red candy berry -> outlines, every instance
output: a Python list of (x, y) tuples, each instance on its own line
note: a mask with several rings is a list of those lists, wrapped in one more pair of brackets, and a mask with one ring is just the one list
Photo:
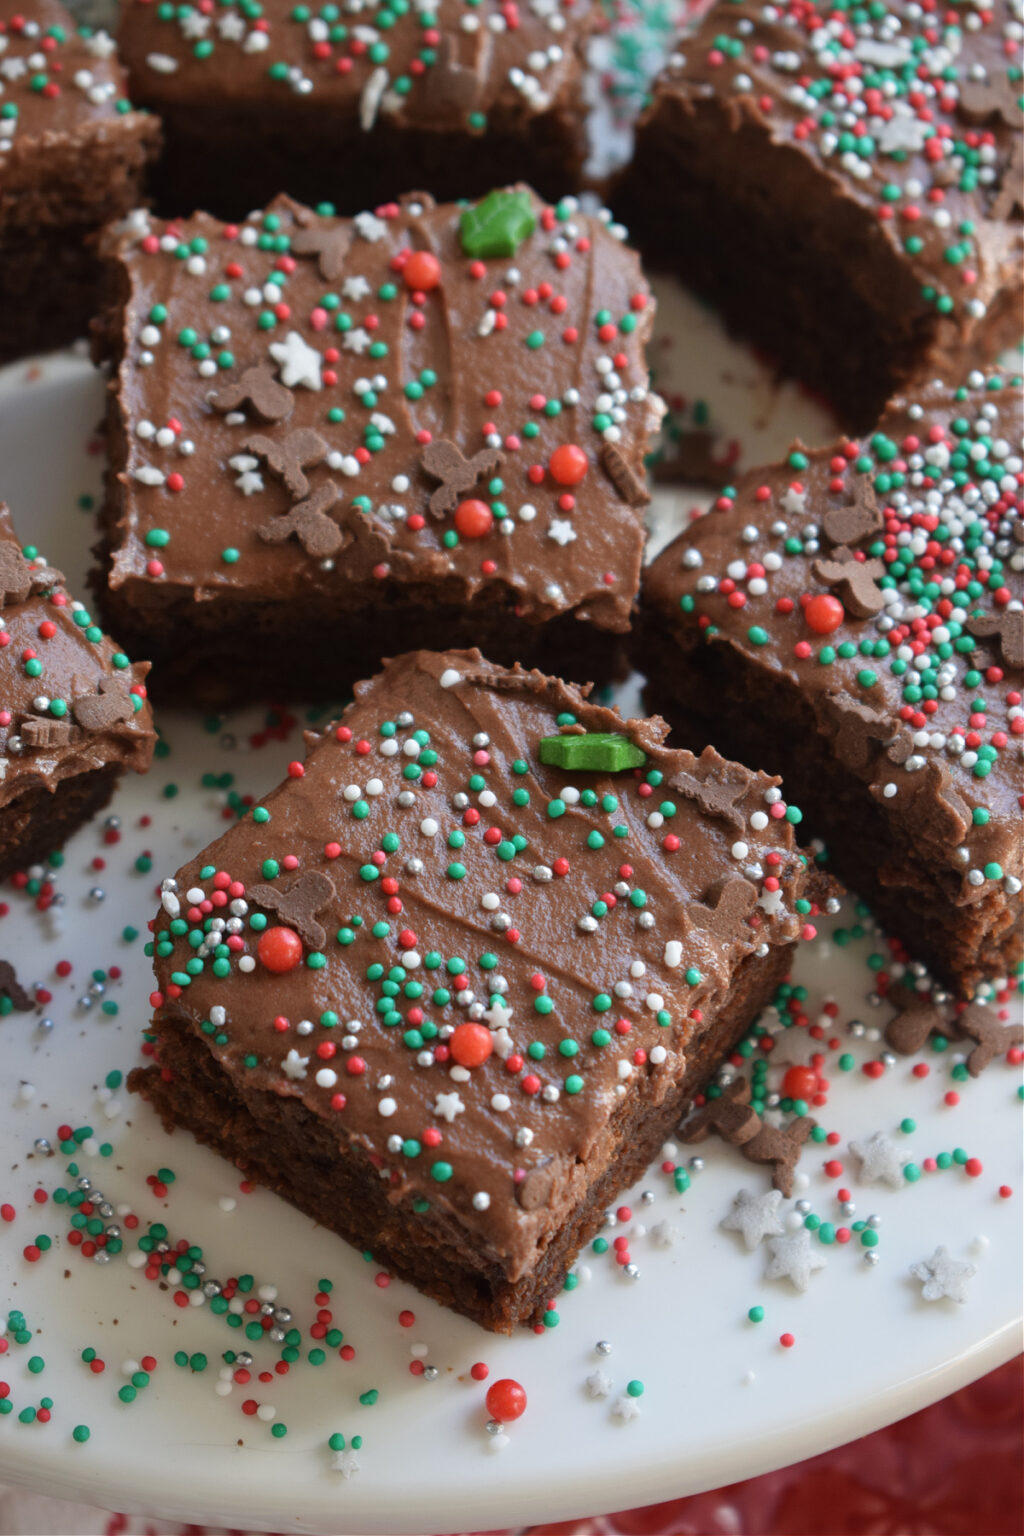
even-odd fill
[(513, 1379), (505, 1378), (497, 1381), (488, 1389), (485, 1400), (487, 1410), (492, 1418), (502, 1423), (512, 1422), (519, 1418), (526, 1409), (527, 1399), (525, 1391), (521, 1385)]
[(834, 632), (844, 621), (845, 611), (841, 602), (830, 594), (820, 594), (810, 599), (804, 609), (804, 617), (809, 628), (816, 634), (828, 634)]
[(441, 265), (437, 257), (426, 251), (418, 251), (410, 255), (402, 270), (402, 275), (407, 288), (416, 291), (427, 292), (437, 287), (441, 280)]
[(579, 447), (573, 444), (564, 444), (553, 451), (549, 463), (549, 469), (553, 479), (559, 484), (572, 486), (580, 483), (584, 478), (589, 467), (586, 453)]
[(467, 499), (457, 506), (454, 517), (455, 527), (460, 536), (466, 538), (482, 538), (490, 532), (494, 522), (494, 515), (486, 503), (478, 499)]
[(258, 942), (257, 949), (258, 957), (265, 968), (273, 973), (281, 974), (291, 971), (301, 962), (303, 953), (302, 941), (294, 930), (281, 926), (275, 926), (264, 931)]
[(813, 1067), (794, 1065), (787, 1070), (783, 1080), (783, 1094), (792, 1099), (808, 1100), (818, 1091), (818, 1076)]
[(493, 1051), (493, 1041), (490, 1031), (484, 1025), (470, 1022), (457, 1025), (448, 1043), (451, 1056), (459, 1065), (468, 1068), (480, 1066), (486, 1061)]

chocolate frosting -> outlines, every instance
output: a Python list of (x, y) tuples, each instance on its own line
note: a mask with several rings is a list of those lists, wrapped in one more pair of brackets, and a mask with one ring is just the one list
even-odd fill
[[(776, 150), (779, 179), (795, 174), (799, 161), (817, 168), (844, 202), (869, 211), (877, 218), (877, 233), (907, 264), (915, 280), (921, 316), (938, 317), (940, 334), (949, 348), (977, 332), (998, 294), (1021, 287), (1022, 224), (1024, 208), (1019, 7), (999, 0), (989, 6), (946, 9), (900, 0), (852, 13), (799, 3), (773, 5), (729, 0), (712, 6), (696, 33), (679, 39), (679, 50), (660, 76), (645, 121), (720, 103), (731, 126), (755, 125)], [(843, 229), (842, 205), (835, 212), (836, 229)]]
[(7, 507), (0, 506), (0, 807), (40, 784), (54, 792), (62, 781), (81, 773), (118, 764), (144, 773), (151, 761), (155, 738), (144, 682), (149, 669), (146, 663), (131, 665), (116, 645), (96, 627), (84, 605), (67, 595), (61, 573), (48, 566), (33, 546), (20, 546)]
[[(317, 10), (284, 0), (263, 0), (258, 9), (228, 0), (211, 16), (192, 6), (163, 7), (141, 0), (130, 0), (122, 7), (119, 37), (139, 101), (158, 106), (214, 101), (274, 111), (277, 102), (294, 111), (297, 97), (314, 120), (331, 113), (368, 132), (381, 116), (426, 134), (458, 128), (484, 132), (491, 113), (524, 120), (573, 100), (586, 42), (601, 12), (593, 0), (571, 5), (555, 0), (533, 0), (528, 4), (442, 0), (433, 5), (363, 11), (359, 4)], [(352, 144), (339, 150), (343, 155), (362, 152)]]
[[(635, 489), (601, 465), (601, 450), (612, 444), (642, 482), (642, 458), (661, 405), (650, 392), (644, 355), (654, 302), (619, 228), (566, 200), (554, 210), (521, 187), (488, 198), (476, 216), (418, 194), (351, 220), (320, 216), (284, 198), (238, 227), (201, 215), (117, 240), (124, 299), (112, 345), (118, 361), (111, 397), (110, 585), (142, 610), (159, 611), (162, 591), (187, 592), (202, 604), (241, 598), (293, 604), (312, 592), (363, 606), (395, 582), (437, 591), (439, 599), (458, 604), (485, 589), (537, 622), (571, 611), (609, 630), (625, 630), (639, 580), (644, 531)], [(464, 502), (477, 520), (462, 523)]]
[(55, 0), (6, 1), (0, 7), (0, 205), (14, 194), (30, 190), (39, 173), (39, 154), (67, 148), (69, 143), (129, 131), (155, 138), (156, 130), (143, 115), (129, 111), (124, 74), (115, 54), (113, 41), (105, 31), (78, 27), (70, 13)]
[[(833, 758), (858, 777), (892, 824), (910, 832), (927, 864), (959, 875), (959, 903), (974, 904), (1000, 886), (1016, 897), (1024, 875), (1020, 815), (1024, 747), (1020, 640), (1024, 623), (1021, 422), (1021, 387), (974, 372), (965, 388), (954, 390), (939, 382), (893, 404), (870, 438), (810, 453), (797, 443), (785, 463), (750, 472), (658, 557), (646, 576), (645, 597), (687, 653), (703, 643), (735, 647), (754, 671), (785, 680), (808, 697)], [(813, 630), (809, 599), (834, 598), (829, 630)]]
[[(712, 1024), (740, 963), (801, 937), (819, 877), (799, 853), (777, 781), (720, 759), (666, 749), (664, 721), (622, 719), (575, 688), (535, 672), (497, 669), (474, 652), (418, 653), (391, 661), (377, 678), (360, 685), (340, 727), (309, 738), (307, 756), (253, 813), (168, 881), (156, 926), (157, 1030), (189, 1029), (241, 1085), (299, 1100), (337, 1135), (339, 1157), (355, 1142), (375, 1158), (396, 1202), (421, 1202), (457, 1219), (515, 1279), (527, 1270), (615, 1147), (613, 1119), (625, 1097), (639, 1092), (656, 1104), (680, 1076), (690, 1043)], [(540, 740), (580, 729), (616, 738), (603, 749), (621, 755), (623, 735), (647, 757), (636, 770), (570, 772), (539, 759)], [(462, 1027), (475, 1021), (490, 1053), (478, 1065), (460, 1065)], [(293, 968), (274, 974), (266, 963), (289, 940)]]

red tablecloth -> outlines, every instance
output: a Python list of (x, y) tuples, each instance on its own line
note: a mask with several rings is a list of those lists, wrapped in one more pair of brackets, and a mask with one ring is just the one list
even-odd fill
[[(531, 1527), (528, 1532), (498, 1530), (485, 1536), (1022, 1536), (1024, 1515), (1020, 1452), (1024, 1435), (1024, 1357), (1000, 1369), (949, 1398), (885, 1430), (808, 1461), (710, 1493), (594, 1519)], [(101, 1512), (0, 1488), (0, 1536), (216, 1536), (198, 1528)]]

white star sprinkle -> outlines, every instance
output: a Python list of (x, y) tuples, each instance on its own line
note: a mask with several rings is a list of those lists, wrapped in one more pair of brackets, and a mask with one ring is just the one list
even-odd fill
[(499, 999), (489, 1009), (485, 1010), (483, 1017), (486, 1021), (489, 1028), (495, 1030), (506, 1028), (512, 1016), (512, 1008)]
[(243, 454), (234, 456), (229, 462), (230, 467), (239, 472), (234, 484), (244, 495), (249, 496), (264, 489), (264, 482), (261, 474), (258, 470), (258, 459), (250, 455)]
[(785, 511), (799, 515), (805, 512), (806, 491), (797, 491), (792, 485), (787, 491), (782, 499), (782, 506)]
[(322, 355), (309, 345), (300, 333), (291, 330), (283, 342), (271, 343), (269, 347), (270, 354), (281, 367), (281, 381), (288, 388), (303, 386), (318, 392), (322, 387), (321, 373)]
[(217, 29), (221, 38), (227, 41), (239, 42), (245, 35), (246, 29), (246, 23), (237, 12), (231, 11), (223, 15), (217, 22)]
[(928, 1302), (947, 1298), (963, 1305), (967, 1300), (967, 1283), (977, 1273), (976, 1266), (969, 1262), (954, 1259), (945, 1247), (940, 1245), (935, 1250), (930, 1259), (917, 1262), (910, 1267), (910, 1273), (916, 1279), (923, 1282), (922, 1299)]
[(386, 222), (370, 212), (365, 211), (356, 215), (353, 221), (356, 230), (361, 237), (372, 243), (380, 240), (387, 234), (388, 226)]
[(548, 531), (548, 536), (563, 547), (576, 539), (577, 535), (571, 523), (566, 519), (552, 519)]
[(604, 1399), (609, 1396), (612, 1388), (612, 1379), (599, 1368), (587, 1376), (585, 1384), (588, 1396), (593, 1399)]
[(351, 1450), (344, 1450), (332, 1454), (331, 1466), (332, 1470), (338, 1472), (347, 1480), (354, 1474), (360, 1470), (360, 1462), (355, 1452)]
[(809, 1231), (802, 1226), (798, 1231), (788, 1235), (771, 1238), (767, 1244), (772, 1255), (765, 1272), (766, 1279), (777, 1279), (788, 1278), (799, 1292), (806, 1291), (812, 1272), (826, 1267), (827, 1261), (820, 1248), (813, 1244)]
[(362, 327), (357, 327), (344, 334), (342, 345), (344, 350), (362, 355), (371, 343), (370, 334)]
[(612, 1406), (612, 1414), (621, 1421), (626, 1422), (640, 1415), (639, 1400), (624, 1393), (616, 1399)]
[(780, 1191), (773, 1189), (756, 1196), (743, 1187), (735, 1196), (732, 1208), (721, 1223), (723, 1229), (740, 1233), (748, 1251), (754, 1250), (765, 1237), (784, 1235), (785, 1230), (779, 1220), (778, 1209), (783, 1197)]
[(93, 57), (100, 59), (108, 59), (114, 54), (116, 44), (110, 34), (103, 30), (99, 30), (84, 41), (86, 49)]
[(774, 916), (784, 909), (784, 891), (780, 888), (773, 891), (766, 890), (762, 891), (757, 900), (757, 905), (763, 909), (767, 915)]
[(859, 1181), (864, 1184), (884, 1183), (897, 1190), (905, 1184), (903, 1168), (908, 1156), (883, 1132), (876, 1132), (869, 1140), (850, 1141), (850, 1149), (860, 1162)]
[(465, 1111), (465, 1106), (459, 1094), (454, 1091), (437, 1094), (433, 1109), (434, 1114), (446, 1120), (449, 1124), (453, 1123), (457, 1115)]
[(663, 1248), (669, 1248), (675, 1246), (681, 1235), (680, 1229), (675, 1223), (668, 1221), (662, 1221), (651, 1228), (650, 1236), (656, 1245)]
[(292, 1080), (300, 1080), (306, 1078), (309, 1057), (301, 1057), (293, 1047), (282, 1061), (282, 1069), (287, 1077)]
[(370, 295), (372, 287), (364, 276), (357, 274), (347, 276), (342, 286), (342, 296), (347, 300), (358, 302)]

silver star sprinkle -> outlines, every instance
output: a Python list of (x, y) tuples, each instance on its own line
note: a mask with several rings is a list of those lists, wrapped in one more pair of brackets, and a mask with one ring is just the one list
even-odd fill
[(868, 1141), (850, 1141), (850, 1149), (860, 1162), (859, 1182), (866, 1184), (883, 1182), (893, 1188), (903, 1188), (904, 1181), (903, 1167), (908, 1155), (882, 1132), (876, 1132)]
[(745, 1188), (736, 1193), (731, 1210), (721, 1223), (723, 1229), (740, 1233), (749, 1252), (755, 1249), (766, 1236), (783, 1236), (785, 1230), (779, 1219), (778, 1210), (783, 1197), (780, 1191), (773, 1189), (756, 1196)]
[(803, 1292), (807, 1289), (812, 1272), (826, 1267), (827, 1260), (818, 1247), (813, 1244), (809, 1231), (802, 1227), (792, 1234), (770, 1239), (768, 1245), (771, 1257), (765, 1273), (766, 1279), (777, 1279), (788, 1278), (799, 1292)]
[(976, 1266), (969, 1262), (954, 1259), (945, 1247), (940, 1245), (935, 1250), (930, 1259), (917, 1262), (910, 1267), (911, 1276), (923, 1283), (922, 1300), (933, 1301), (947, 1298), (961, 1304), (967, 1301), (967, 1283), (977, 1273)]

